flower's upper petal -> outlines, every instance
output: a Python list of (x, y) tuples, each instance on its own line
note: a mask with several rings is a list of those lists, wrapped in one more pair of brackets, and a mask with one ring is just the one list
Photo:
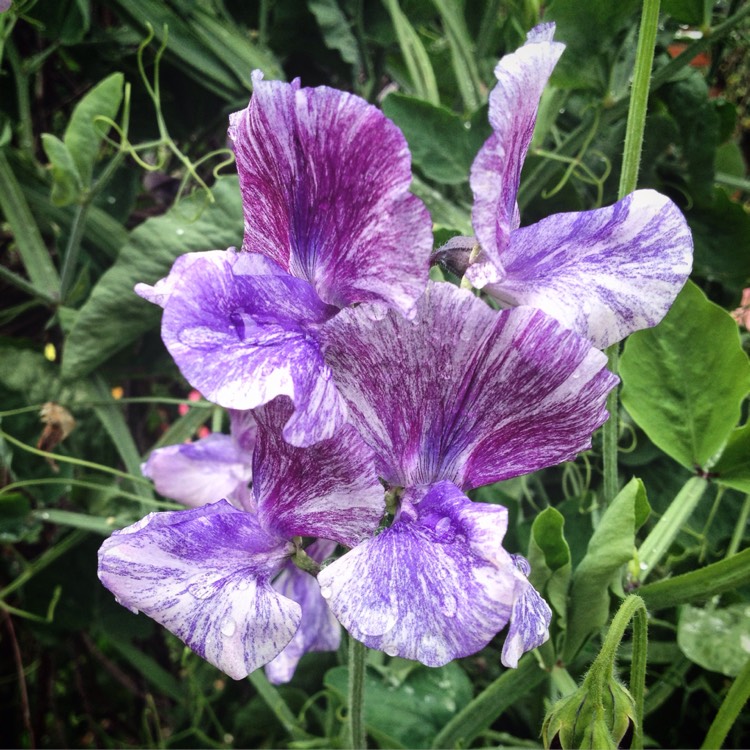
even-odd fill
[[(268, 679), (274, 684), (281, 684), (291, 680), (299, 660), (305, 653), (317, 651), (334, 651), (339, 648), (341, 637), (341, 626), (320, 593), (320, 588), (315, 578), (288, 561), (281, 574), (273, 581), (273, 587), (282, 595), (298, 603), (302, 611), (302, 621), (293, 639), (281, 653), (265, 666)], [(337, 543), (323, 540), (318, 540), (306, 549), (306, 553), (317, 562), (321, 562), (334, 552)]]
[(353, 546), (376, 530), (384, 512), (384, 494), (375, 469), (373, 453), (350, 425), (344, 425), (333, 437), (306, 448), (295, 447), (282, 438), (282, 428), (292, 408), (287, 399), (280, 398), (256, 411), (258, 429), (254, 457), (254, 475), (253, 490), (261, 525), (285, 538), (297, 536), (320, 537)]
[(684, 217), (672, 201), (652, 190), (638, 190), (612, 206), (589, 211), (554, 215), (512, 233), (510, 245), (502, 254), (506, 275), (500, 282), (484, 287), (487, 293), (507, 304), (533, 306), (543, 310), (602, 349), (624, 338), (632, 332), (657, 324), (664, 316), (688, 277), (692, 264), (692, 237)]
[(144, 475), (152, 479), (157, 490), (163, 495), (192, 507), (198, 507), (224, 498), (241, 507), (246, 488), (252, 477), (252, 454), (242, 450), (231, 436), (215, 433), (195, 442), (168, 446), (154, 450), (141, 468)]
[(435, 667), (481, 650), (510, 619), (517, 586), (516, 571), (510, 556), (501, 547), (507, 524), (507, 511), (501, 506), (473, 503), (450, 482), (442, 482), (432, 486), (408, 489), (404, 495), (399, 515), (391, 527), (352, 550), (320, 572), (318, 581), (331, 609), (351, 635), (370, 647)]
[(471, 169), (470, 183), (474, 196), (472, 219), (475, 232), (482, 247), (501, 275), (504, 264), (503, 250), (507, 247), (511, 231), (518, 226), (518, 211), (516, 200), (523, 163), (533, 134), (540, 97), (552, 71), (564, 49), (564, 44), (552, 41), (555, 24), (548, 23), (539, 26), (529, 32), (526, 43), (515, 52), (503, 57), (494, 71), (498, 81), (489, 97), (489, 117), (493, 132), (478, 154)]
[(591, 434), (606, 419), (605, 398), (617, 380), (605, 369), (607, 357), (541, 311), (525, 308), (496, 312), (469, 292), (444, 283), (431, 283), (420, 303), (413, 323), (391, 313), (383, 320), (373, 322), (356, 310), (345, 310), (323, 328), (324, 351), (342, 395), (347, 399), (351, 421), (376, 453), (380, 473), (390, 483), (402, 486), (431, 483), (446, 478), (465, 490), (529, 472), (570, 459), (591, 445)]
[(221, 263), (197, 260), (184, 270), (171, 292), (163, 315), (162, 338), (186, 379), (208, 399), (228, 408), (243, 410), (257, 407), (280, 395), (290, 396), (296, 408), (285, 428), (285, 438), (296, 445), (305, 445), (331, 436), (344, 420), (345, 406), (334, 385), (318, 345), (317, 330), (337, 309), (321, 302), (309, 283), (285, 273), (264, 257), (231, 254)]
[(104, 542), (99, 552), (99, 577), (123, 606), (143, 612), (167, 628), (201, 656), (233, 678), (240, 679), (276, 656), (291, 640), (300, 622), (300, 606), (278, 593), (271, 586), (270, 580), (293, 549), (290, 543), (268, 534), (261, 528), (254, 514), (241, 511), (222, 501), (199, 509), (151, 514), (132, 526), (115, 533)]
[(431, 220), (422, 202), (408, 192), (411, 180), (410, 154), (402, 132), (375, 107), (356, 96), (326, 87), (300, 89), (298, 80), (292, 84), (264, 80), (258, 71), (253, 76), (254, 92), (248, 108), (231, 116), (229, 132), (236, 155), (245, 215), (244, 249), (266, 255), (294, 275), (309, 281), (324, 301), (341, 308), (354, 303), (380, 301), (407, 314), (424, 288), (428, 273), (428, 256), (432, 247)]

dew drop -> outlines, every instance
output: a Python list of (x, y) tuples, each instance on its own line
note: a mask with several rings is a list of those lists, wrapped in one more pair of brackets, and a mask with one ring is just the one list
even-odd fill
[(398, 649), (394, 644), (389, 644), (383, 647), (383, 651), (390, 657), (394, 657), (398, 656)]
[(228, 637), (233, 636), (236, 631), (236, 623), (231, 617), (227, 617), (222, 623), (220, 630), (223, 636)]
[(240, 591), (244, 591), (248, 589), (249, 588), (249, 584), (246, 580), (242, 580), (237, 584), (237, 589)]
[(325, 586), (321, 586), (320, 590), (321, 596), (325, 599), (330, 599), (332, 595), (332, 585), (327, 585)]
[(438, 535), (443, 536), (446, 532), (450, 530), (451, 526), (451, 520), (447, 517), (443, 517), (436, 523), (435, 530)]
[(176, 231), (176, 233), (179, 237), (180, 236), (184, 235), (185, 231), (184, 229), (180, 228), (179, 227)]
[(139, 610), (137, 607), (133, 606), (132, 607), (128, 607), (128, 608), (132, 613), (136, 615), (139, 614)]

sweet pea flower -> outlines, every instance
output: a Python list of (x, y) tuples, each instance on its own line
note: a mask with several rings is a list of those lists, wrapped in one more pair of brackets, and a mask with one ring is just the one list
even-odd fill
[(378, 473), (400, 500), (391, 526), (366, 540), (319, 572), (318, 581), (331, 609), (350, 634), (370, 647), (436, 667), (479, 650), (509, 623), (502, 659), (506, 666), (515, 666), (522, 653), (546, 641), (551, 610), (527, 581), (527, 561), (512, 556), (501, 547), (507, 526), (507, 510), (501, 506), (472, 502), (464, 493), (480, 486), (533, 471), (569, 459), (590, 446), (592, 432), (606, 420), (605, 399), (618, 380), (605, 369), (606, 357), (583, 339), (537, 309), (521, 308), (496, 312), (469, 292), (445, 283), (429, 284), (413, 322), (391, 312), (375, 322), (360, 309), (345, 310), (324, 328), (324, 350), (340, 391), (347, 401), (351, 422), (375, 453)]
[(209, 400), (232, 409), (253, 409), (280, 395), (288, 396), (296, 407), (284, 429), (285, 439), (301, 447), (332, 436), (346, 419), (345, 405), (332, 382), (318, 342), (321, 327), (345, 308), (364, 302), (375, 316), (391, 308), (409, 317), (426, 284), (432, 239), (430, 216), (421, 201), (409, 193), (411, 165), (407, 144), (400, 130), (377, 109), (356, 96), (325, 87), (302, 88), (299, 83), (266, 82), (257, 70), (253, 75), (254, 92), (248, 108), (231, 116), (229, 134), (235, 150), (243, 200), (245, 228), (242, 254), (231, 249), (178, 258), (169, 275), (153, 286), (137, 285), (136, 292), (164, 308), (161, 336), (187, 380)]
[(525, 45), (500, 60), (494, 72), (498, 81), (489, 98), (489, 120), (494, 132), (480, 150), (471, 168), (470, 183), (474, 196), (472, 219), (475, 238), (455, 238), (434, 255), (467, 275), (468, 281), (505, 306), (529, 305), (543, 310), (602, 349), (636, 331), (656, 324), (662, 319), (689, 275), (692, 265), (692, 238), (685, 219), (672, 201), (652, 190), (637, 190), (612, 206), (589, 211), (553, 215), (529, 226), (521, 227), (517, 198), (521, 171), (533, 133), (540, 96), (565, 46), (553, 40), (554, 23), (545, 23), (529, 31)]
[(339, 628), (323, 605), (315, 578), (303, 582), (286, 567), (290, 560), (310, 557), (300, 551), (301, 536), (319, 538), (314, 556), (323, 560), (337, 543), (351, 547), (375, 532), (384, 511), (383, 489), (375, 477), (372, 454), (350, 425), (344, 426), (335, 437), (304, 450), (290, 445), (281, 437), (281, 429), (293, 408), (287, 399), (277, 399), (255, 412), (258, 424), (253, 460), (253, 510), (242, 510), (223, 500), (189, 510), (152, 513), (133, 525), (112, 534), (99, 550), (99, 578), (124, 606), (147, 614), (184, 641), (191, 649), (236, 680), (274, 659), (270, 676), (279, 682), (290, 677), (300, 656), (307, 651), (335, 647)]

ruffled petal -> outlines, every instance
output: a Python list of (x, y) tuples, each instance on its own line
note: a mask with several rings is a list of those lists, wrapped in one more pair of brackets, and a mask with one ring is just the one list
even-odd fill
[(240, 448), (232, 436), (214, 433), (196, 442), (169, 446), (154, 450), (141, 468), (143, 475), (152, 479), (157, 490), (164, 496), (193, 507), (198, 507), (225, 498), (238, 507), (242, 507), (248, 484), (252, 478), (252, 454)]
[(513, 668), (517, 667), (518, 661), (523, 654), (543, 644), (549, 637), (549, 626), (552, 614), (550, 607), (526, 579), (531, 569), (524, 557), (514, 555), (510, 555), (517, 570), (516, 575), (516, 587), (508, 630), (502, 652), (501, 661), (506, 667)]
[[(302, 611), (302, 621), (293, 639), (281, 653), (265, 666), (265, 670), (270, 682), (277, 684), (285, 683), (292, 679), (297, 665), (302, 656), (309, 652), (334, 651), (339, 648), (341, 637), (341, 627), (322, 596), (316, 579), (289, 562), (273, 583), (274, 588), (282, 595), (298, 603)], [(321, 562), (333, 553), (336, 546), (335, 542), (318, 540), (306, 549), (306, 553), (317, 562)]]
[(617, 380), (606, 369), (606, 356), (539, 310), (524, 308), (496, 312), (469, 292), (444, 283), (431, 284), (419, 304), (413, 324), (391, 313), (381, 321), (372, 321), (358, 310), (345, 310), (323, 327), (323, 347), (340, 391), (348, 401), (351, 422), (377, 454), (379, 472), (390, 483), (402, 486), (427, 484), (446, 478), (465, 490), (529, 472), (570, 459), (590, 446), (592, 432), (606, 420), (605, 399)]
[(322, 570), (318, 577), (322, 593), (335, 615), (352, 636), (370, 647), (436, 667), (480, 650), (504, 627), (511, 615), (517, 583), (515, 566), (501, 545), (507, 526), (507, 511), (501, 506), (473, 503), (450, 482), (442, 482), (431, 487), (411, 488), (405, 493), (399, 515), (392, 526), (354, 549)]
[(693, 246), (690, 230), (682, 214), (672, 201), (652, 190), (638, 190), (610, 207), (583, 212), (553, 215), (536, 224), (516, 230), (502, 256), (506, 275), (501, 282), (484, 287), (484, 291), (505, 304), (534, 306), (543, 310), (602, 349), (624, 338), (634, 331), (656, 325), (665, 315), (691, 271)]
[(261, 256), (228, 254), (222, 262), (195, 261), (182, 270), (180, 279), (174, 284), (163, 314), (162, 338), (186, 379), (208, 399), (228, 408), (243, 410), (257, 407), (280, 395), (290, 396), (296, 407), (285, 428), (284, 438), (297, 445), (306, 445), (331, 436), (344, 420), (345, 407), (330, 377), (330, 371), (322, 357), (317, 338), (319, 328), (337, 309), (321, 302), (309, 283), (289, 275)]
[(99, 550), (99, 576), (103, 584), (113, 592), (120, 603), (135, 611), (141, 610), (171, 631), (202, 657), (234, 679), (240, 679), (272, 659), (290, 642), (300, 623), (300, 606), (275, 591), (269, 581), (293, 550), (292, 544), (264, 532), (253, 514), (241, 511), (223, 501), (194, 510), (154, 513), (108, 538)]
[(504, 56), (496, 66), (495, 73), (498, 81), (489, 97), (489, 120), (494, 131), (477, 156), (471, 169), (470, 184), (475, 197), (472, 218), (475, 233), (484, 251), (498, 270), (497, 280), (501, 278), (505, 263), (503, 252), (509, 242), (510, 234), (519, 224), (516, 199), (522, 166), (533, 134), (539, 101), (551, 73), (565, 48), (563, 44), (552, 41), (555, 27), (551, 22), (536, 27), (529, 32), (526, 43), (514, 53)]
[(325, 87), (300, 89), (299, 80), (291, 84), (263, 80), (259, 70), (253, 74), (254, 94), (247, 108), (231, 116), (229, 133), (236, 155), (245, 215), (244, 249), (266, 255), (292, 274), (310, 282), (323, 301), (341, 308), (359, 302), (380, 301), (407, 314), (424, 288), (428, 275), (428, 257), (432, 246), (431, 219), (422, 202), (408, 192), (411, 180), (410, 154), (402, 132), (375, 107), (353, 95)]
[(292, 408), (287, 399), (277, 399), (255, 412), (258, 425), (257, 440), (254, 455), (254, 479), (253, 490), (261, 524), (285, 538), (297, 536), (320, 537), (336, 541), (347, 546), (353, 546), (376, 530), (384, 513), (385, 505), (383, 488), (378, 480), (372, 451), (362, 440), (352, 426), (346, 424), (331, 438), (304, 449), (293, 446), (282, 438), (282, 428)]

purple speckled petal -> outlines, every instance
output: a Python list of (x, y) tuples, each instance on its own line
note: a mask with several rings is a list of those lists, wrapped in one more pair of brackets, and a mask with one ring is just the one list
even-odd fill
[(309, 284), (282, 271), (275, 264), (261, 256), (228, 254), (223, 262), (196, 260), (183, 269), (168, 298), (162, 321), (162, 338), (186, 379), (208, 399), (228, 408), (244, 410), (257, 407), (280, 395), (290, 396), (296, 408), (284, 429), (284, 438), (297, 445), (306, 445), (331, 436), (344, 421), (345, 406), (337, 391), (320, 351), (317, 337), (319, 328), (337, 309), (322, 303)]
[(154, 450), (141, 468), (143, 474), (153, 480), (156, 488), (161, 494), (192, 507), (198, 507), (225, 498), (238, 507), (243, 507), (248, 484), (252, 478), (252, 453), (242, 450), (233, 437), (221, 434), (212, 434), (196, 442), (169, 446)]
[(394, 485), (411, 486), (449, 479), (464, 490), (522, 474), (569, 459), (590, 446), (592, 432), (606, 420), (605, 398), (617, 381), (606, 369), (606, 356), (542, 312), (525, 307), (496, 312), (469, 292), (444, 283), (431, 283), (419, 305), (414, 323), (391, 313), (381, 321), (371, 321), (358, 310), (346, 310), (327, 323), (322, 332), (324, 350), (340, 390), (348, 402), (351, 421), (376, 453), (380, 475)]
[(531, 570), (527, 560), (519, 555), (509, 555), (516, 568), (516, 588), (508, 630), (502, 652), (501, 660), (506, 667), (515, 668), (522, 654), (543, 644), (549, 638), (549, 626), (551, 619), (551, 609), (526, 578)]
[(254, 449), (256, 440), (257, 424), (252, 410), (241, 410), (229, 409), (228, 412), (230, 420), (230, 431), (231, 435), (241, 450), (245, 451), (249, 459)]
[(378, 480), (372, 452), (350, 425), (345, 425), (331, 438), (304, 449), (293, 446), (282, 438), (281, 429), (291, 410), (288, 400), (279, 398), (255, 412), (258, 428), (253, 470), (254, 478), (253, 489), (261, 525), (285, 538), (297, 536), (320, 537), (353, 546), (376, 530), (384, 512), (385, 504), (383, 488)]
[(664, 316), (688, 277), (692, 264), (692, 239), (686, 220), (673, 202), (653, 190), (638, 190), (612, 206), (590, 211), (555, 215), (512, 233), (510, 244), (502, 254), (506, 277), (498, 283), (483, 287), (486, 293), (506, 304), (534, 306), (543, 310), (602, 349), (624, 338), (632, 332), (657, 324)]
[[(302, 620), (300, 626), (291, 642), (279, 655), (266, 665), (265, 670), (270, 682), (280, 684), (291, 680), (299, 660), (305, 653), (317, 651), (334, 651), (338, 649), (341, 637), (341, 626), (322, 597), (318, 583), (314, 577), (298, 568), (292, 562), (288, 562), (282, 572), (273, 582), (274, 588), (282, 595), (298, 603), (302, 610)], [(335, 551), (336, 543), (323, 540), (318, 540), (306, 549), (306, 553), (317, 562), (321, 562)]]
[(516, 200), (522, 166), (533, 134), (540, 97), (550, 75), (564, 49), (564, 44), (553, 42), (554, 24), (542, 24), (529, 32), (526, 43), (514, 53), (504, 56), (496, 67), (495, 72), (498, 82), (489, 96), (489, 120), (494, 131), (477, 156), (471, 169), (470, 184), (475, 197), (472, 217), (475, 234), (487, 256), (497, 268), (499, 280), (504, 266), (503, 250), (508, 246), (510, 234), (518, 225), (518, 211)]
[(236, 154), (245, 214), (244, 250), (266, 255), (292, 274), (311, 283), (323, 301), (341, 308), (359, 302), (381, 301), (407, 314), (423, 290), (428, 276), (428, 258), (432, 245), (431, 220), (422, 202), (408, 192), (411, 179), (410, 154), (402, 132), (375, 107), (353, 95), (325, 87), (300, 89), (299, 80), (291, 84), (264, 80), (257, 70), (253, 75), (254, 92), (248, 108), (231, 116), (229, 133)]
[(179, 637), (194, 651), (234, 679), (240, 679), (272, 659), (290, 642), (300, 623), (300, 605), (275, 592), (270, 581), (293, 549), (292, 544), (264, 532), (254, 514), (241, 511), (222, 501), (199, 509), (151, 514), (135, 524), (114, 534), (104, 542), (99, 552), (99, 577), (103, 584), (113, 592), (120, 603), (134, 611), (141, 610)]
[(507, 511), (501, 506), (473, 503), (450, 482), (441, 482), (430, 487), (410, 488), (405, 492), (397, 519), (391, 527), (352, 550), (322, 570), (318, 577), (322, 593), (334, 613), (350, 634), (370, 647), (436, 667), (480, 650), (503, 628), (510, 618), (517, 585), (517, 572), (510, 557), (501, 547), (507, 524)]

